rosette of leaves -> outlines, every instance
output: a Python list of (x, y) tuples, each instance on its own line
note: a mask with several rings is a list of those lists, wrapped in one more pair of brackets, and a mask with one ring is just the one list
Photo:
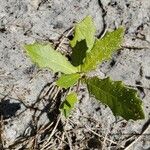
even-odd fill
[[(95, 34), (96, 30), (95, 26), (91, 17), (87, 16), (80, 22), (76, 24), (74, 34), (74, 38), (70, 41), (70, 45), (72, 49), (71, 60), (70, 62), (64, 55), (63, 56), (60, 52), (56, 51), (50, 43), (35, 43), (24, 46), (28, 55), (32, 60), (35, 63), (42, 68), (47, 68), (55, 72), (61, 72), (61, 76), (56, 82), (57, 86), (61, 88), (68, 89), (72, 87), (77, 85), (80, 80), (82, 84), (86, 84), (90, 95), (96, 98), (97, 100), (110, 108), (115, 116), (122, 116), (125, 120), (134, 119), (132, 120), (144, 119), (144, 115), (142, 107), (142, 100), (139, 98), (136, 90), (128, 87), (120, 81), (112, 81), (109, 77), (102, 79), (98, 78), (97, 76), (93, 77), (88, 77), (87, 75), (90, 71), (95, 69), (100, 64), (105, 60), (111, 59), (112, 54), (121, 47), (122, 42), (124, 33), (124, 29), (125, 28), (121, 27), (112, 32), (108, 32), (100, 39), (96, 38)], [(78, 93), (72, 91), (67, 95), (65, 100), (62, 103), (60, 107), (61, 112), (63, 113), (65, 117), (69, 116), (71, 111), (74, 107), (76, 102), (78, 101), (77, 96)]]

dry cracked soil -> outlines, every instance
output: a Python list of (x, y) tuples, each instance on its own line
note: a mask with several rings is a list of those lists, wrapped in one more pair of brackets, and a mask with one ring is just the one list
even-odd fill
[[(0, 0), (0, 113), (1, 117), (0, 124), (0, 150), (22, 150), (26, 149), (45, 150), (78, 150), (119, 150), (123, 149), (128, 150), (150, 150), (150, 4), (149, 0)], [(68, 40), (72, 35), (72, 31), (69, 35), (68, 33), (75, 23), (90, 14), (93, 18), (97, 29), (96, 34), (97, 38), (103, 36), (107, 30), (118, 28), (120, 26), (124, 26), (126, 30), (122, 47), (120, 51), (114, 55), (110, 61), (105, 62), (94, 71), (90, 75), (97, 75), (102, 78), (109, 76), (114, 80), (122, 80), (125, 84), (138, 90), (139, 95), (142, 98), (144, 111), (146, 116), (144, 120), (134, 121), (131, 120), (127, 121), (119, 117), (115, 118), (109, 108), (97, 102), (94, 98), (90, 98), (84, 87), (81, 87), (79, 94), (79, 101), (71, 116), (67, 120), (60, 116), (59, 110), (59, 106), (66, 91), (60, 91), (53, 85), (58, 75), (46, 70), (41, 70), (35, 65), (27, 57), (23, 48), (24, 44), (36, 41), (48, 41), (56, 45), (63, 41), (59, 48), (64, 52), (70, 51), (68, 44)]]

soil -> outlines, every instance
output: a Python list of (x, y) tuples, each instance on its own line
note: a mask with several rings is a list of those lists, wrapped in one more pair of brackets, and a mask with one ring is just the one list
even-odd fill
[[(118, 0), (55, 0), (0, 0), (0, 91), (0, 113), (1, 117), (0, 126), (0, 149), (13, 150), (22, 150), (27, 149), (44, 150), (55, 149), (75, 150), (79, 149), (88, 150), (118, 150), (122, 149), (129, 150), (150, 150), (150, 60), (150, 5), (149, 0), (124, 0), (126, 1)], [(143, 102), (143, 108), (146, 116), (144, 120), (135, 121), (131, 120), (127, 121), (119, 117), (114, 117), (110, 109), (98, 102), (94, 98), (90, 98), (85, 87), (81, 87), (79, 93), (79, 101), (68, 120), (60, 116), (59, 107), (66, 93), (64, 90), (59, 91), (53, 82), (57, 79), (57, 75), (47, 70), (41, 70), (29, 60), (22, 45), (32, 43), (35, 41), (48, 41), (52, 43), (56, 46), (63, 40), (64, 41), (60, 47), (63, 53), (70, 51), (68, 44), (68, 40), (72, 35), (72, 31), (69, 35), (68, 33), (75, 24), (87, 15), (91, 15), (96, 25), (97, 30), (96, 37), (102, 37), (106, 31), (113, 30), (120, 26), (124, 26), (126, 30), (122, 49), (115, 54), (110, 61), (105, 62), (89, 75), (97, 75), (102, 78), (109, 76), (114, 80), (121, 80), (127, 85), (138, 90), (139, 95)]]

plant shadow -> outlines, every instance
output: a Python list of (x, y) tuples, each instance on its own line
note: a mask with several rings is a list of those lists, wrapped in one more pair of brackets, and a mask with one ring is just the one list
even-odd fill
[(0, 110), (0, 116), (3, 116), (4, 121), (6, 119), (8, 119), (15, 116), (16, 112), (21, 108), (20, 104), (21, 105), (19, 102), (15, 102), (17, 103), (13, 102), (11, 103), (10, 99), (6, 99), (6, 100), (0, 102), (0, 108), (1, 112)]
[(83, 64), (84, 58), (86, 57), (86, 53), (88, 49), (87, 45), (85, 40), (83, 40), (81, 41), (76, 43), (75, 47), (73, 47), (73, 48), (71, 56), (71, 61), (72, 65), (76, 66), (76, 67), (82, 64)]
[[(2, 111), (0, 112), (3, 116), (3, 119), (9, 119), (7, 118), (13, 119), (20, 116), (23, 113), (29, 109), (32, 110), (30, 109), (34, 110), (34, 112), (32, 116), (32, 119), (28, 125), (29, 126), (25, 129), (23, 134), (19, 136), (15, 142), (7, 148), (12, 149), (16, 148), (17, 145), (20, 144), (24, 147), (27, 147), (28, 145), (29, 144), (25, 141), (30, 141), (31, 138), (35, 137), (39, 134), (39, 130), (43, 128), (44, 129), (45, 128), (46, 130), (44, 131), (40, 137), (41, 139), (41, 141), (47, 137), (51, 132), (51, 130), (47, 129), (49, 130), (46, 129), (52, 122), (53, 124), (52, 129), (55, 125), (58, 119), (58, 117), (60, 114), (59, 108), (60, 108), (62, 93), (63, 95), (66, 91), (65, 90), (61, 90), (56, 93), (55, 92), (57, 91), (58, 87), (54, 86), (53, 83), (47, 83), (42, 89), (39, 93), (39, 94), (35, 102), (31, 106), (27, 105), (20, 100), (18, 98), (18, 103), (11, 103), (11, 100), (5, 99), (4, 98), (1, 104), (0, 102), (0, 107)], [(43, 114), (46, 114), (47, 118), (49, 119), (46, 124), (43, 124), (39, 126), (40, 119), (41, 119)], [(57, 130), (61, 132), (63, 131), (63, 126), (61, 121), (59, 121), (59, 123), (57, 127)], [(18, 114), (16, 116), (16, 112), (20, 109), (21, 109), (21, 105), (22, 103), (25, 107), (25, 109)], [(25, 131), (28, 127), (30, 130), (30, 134), (27, 135)], [(40, 108), (40, 107), (42, 103), (44, 107)], [(55, 96), (55, 98), (52, 97), (53, 93)], [(40, 147), (36, 147), (37, 150)], [(28, 144), (23, 144), (23, 143), (27, 143)]]

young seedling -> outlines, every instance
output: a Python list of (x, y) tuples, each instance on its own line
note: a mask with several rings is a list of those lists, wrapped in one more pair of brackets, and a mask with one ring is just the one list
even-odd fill
[[(35, 63), (42, 68), (48, 68), (54, 72), (61, 72), (61, 77), (56, 81), (56, 85), (62, 88), (67, 89), (77, 85), (77, 83), (86, 84), (90, 95), (96, 98), (97, 100), (106, 105), (109, 106), (115, 116), (122, 116), (125, 120), (134, 119), (132, 120), (144, 119), (144, 115), (142, 107), (142, 102), (138, 95), (136, 90), (128, 87), (124, 85), (121, 81), (112, 81), (109, 77), (102, 79), (96, 76), (94, 77), (88, 77), (87, 74), (92, 70), (96, 69), (97, 66), (105, 60), (111, 59), (112, 54), (121, 47), (122, 42), (124, 33), (124, 29), (125, 28), (121, 27), (114, 31), (106, 33), (103, 38), (99, 39), (95, 37), (96, 28), (91, 17), (89, 15), (85, 18), (75, 26), (74, 38), (70, 41), (70, 45), (72, 48), (71, 60), (69, 63), (68, 59), (59, 52), (53, 49), (53, 46), (49, 43), (37, 43), (26, 45), (25, 46), (26, 51), (28, 55), (32, 60)], [(77, 94), (74, 90), (66, 95), (66, 98), (60, 107), (61, 112), (63, 113), (65, 117), (68, 117), (75, 104), (77, 101)]]

